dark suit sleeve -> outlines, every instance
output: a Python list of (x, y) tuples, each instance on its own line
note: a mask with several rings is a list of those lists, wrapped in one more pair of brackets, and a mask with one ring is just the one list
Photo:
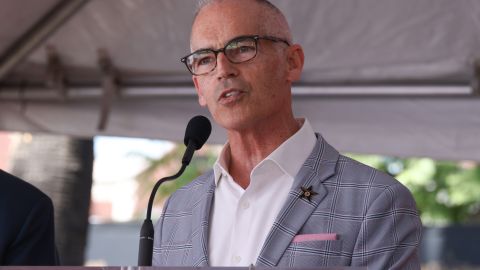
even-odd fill
[(405, 187), (398, 183), (398, 184), (387, 187), (369, 206), (360, 230), (359, 237), (355, 245), (355, 252), (352, 261), (352, 265), (362, 266), (366, 266), (370, 269), (420, 269), (417, 247), (420, 241), (422, 226), (416, 209), (415, 202), (409, 191)]
[(44, 196), (39, 196), (28, 212), (29, 213), (17, 213), (12, 211), (11, 215), (21, 215), (26, 214), (25, 217), (15, 217), (24, 219), (22, 223), (17, 235), (4, 255), (3, 262), (6, 265), (57, 265), (58, 261), (54, 241), (54, 226), (53, 205), (51, 201), (47, 196), (42, 194)]

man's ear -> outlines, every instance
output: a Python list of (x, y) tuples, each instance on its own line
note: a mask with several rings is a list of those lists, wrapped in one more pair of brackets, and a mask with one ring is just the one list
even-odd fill
[(206, 99), (203, 94), (203, 90), (204, 89), (200, 88), (197, 77), (196, 76), (192, 76), (192, 81), (193, 79), (194, 84), (198, 97), (198, 101), (201, 106), (204, 107), (207, 105)]
[(287, 81), (292, 82), (296, 81), (300, 79), (303, 68), (304, 62), (304, 55), (303, 48), (298, 44), (294, 44), (289, 47), (287, 56), (288, 70)]

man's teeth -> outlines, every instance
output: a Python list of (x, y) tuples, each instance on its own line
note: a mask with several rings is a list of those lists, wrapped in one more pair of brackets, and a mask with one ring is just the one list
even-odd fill
[(231, 91), (233, 92), (229, 92), (225, 94), (225, 97), (230, 97), (236, 95), (238, 95), (239, 92), (237, 91)]

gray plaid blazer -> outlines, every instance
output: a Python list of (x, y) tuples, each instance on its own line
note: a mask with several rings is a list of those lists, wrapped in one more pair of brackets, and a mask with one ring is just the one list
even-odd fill
[[(295, 178), (294, 183), (285, 202), (268, 235), (256, 263), (257, 266), (303, 267), (365, 266), (371, 269), (420, 269), (417, 251), (421, 236), (422, 225), (417, 212), (415, 202), (409, 191), (400, 183), (386, 174), (341, 155), (318, 134), (318, 139), (314, 149)], [(215, 188), (213, 171), (211, 170), (176, 192), (167, 201), (162, 215), (156, 225), (153, 258), (153, 266), (208, 266), (209, 219)], [(317, 194), (311, 197), (310, 201), (302, 196), (301, 187), (311, 187)], [(333, 240), (321, 239), (325, 236), (334, 236)]]

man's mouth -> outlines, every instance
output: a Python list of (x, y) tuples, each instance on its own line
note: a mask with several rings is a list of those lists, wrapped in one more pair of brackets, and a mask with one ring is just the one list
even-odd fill
[(240, 91), (236, 90), (232, 91), (231, 91), (224, 94), (223, 97), (227, 97), (236, 96), (240, 94)]
[(234, 89), (230, 89), (222, 92), (218, 100), (220, 103), (225, 105), (236, 101), (246, 92), (240, 90)]

